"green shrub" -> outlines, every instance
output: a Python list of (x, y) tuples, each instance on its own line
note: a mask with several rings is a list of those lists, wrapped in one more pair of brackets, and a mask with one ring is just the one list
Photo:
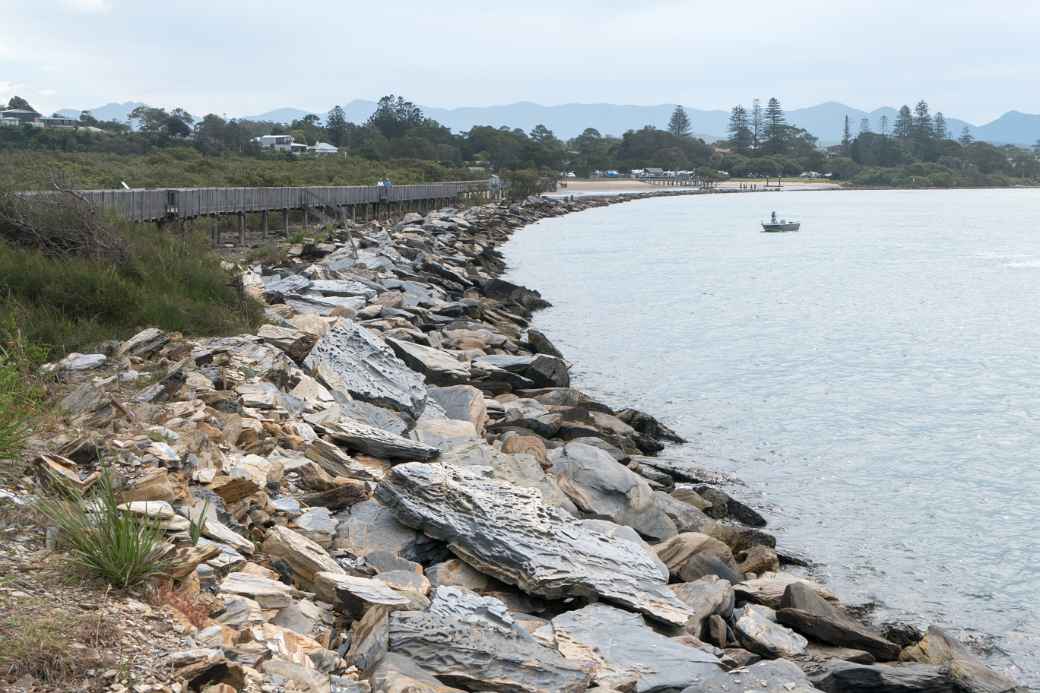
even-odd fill
[(0, 460), (14, 459), (20, 453), (28, 433), (28, 423), (43, 397), (43, 390), (35, 374), (38, 367), (44, 360), (45, 351), (27, 343), (12, 322), (0, 325)]
[(49, 359), (71, 351), (88, 351), (104, 340), (125, 338), (141, 328), (152, 326), (198, 336), (229, 334), (251, 330), (262, 320), (262, 306), (244, 295), (233, 276), (222, 267), (203, 235), (178, 235), (142, 226), (120, 228), (127, 250), (126, 259), (119, 263), (74, 256), (51, 257), (36, 249), (19, 247), (0, 242), (0, 315), (19, 324), (29, 342), (44, 346)]
[(62, 540), (69, 550), (73, 561), (91, 573), (120, 588), (131, 586), (162, 574), (167, 567), (164, 557), (164, 531), (158, 520), (138, 516), (120, 509), (118, 499), (107, 469), (93, 486), (94, 490), (89, 496), (83, 497), (67, 487), (62, 487), (59, 495), (41, 501), (40, 510), (60, 530)]

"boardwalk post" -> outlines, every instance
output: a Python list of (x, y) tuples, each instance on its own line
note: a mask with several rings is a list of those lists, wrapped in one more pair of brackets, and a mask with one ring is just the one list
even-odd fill
[(239, 220), (238, 243), (239, 246), (244, 246), (245, 244), (246, 216), (245, 212), (239, 212), (238, 216)]
[(285, 207), (282, 211), (282, 226), (284, 234), (287, 238), (289, 235), (289, 210)]
[(303, 208), (304, 218), (304, 230), (309, 232), (310, 226), (310, 222), (309, 207), (305, 205)]
[(262, 238), (265, 243), (268, 237), (269, 229), (269, 214), (267, 210), (262, 211)]

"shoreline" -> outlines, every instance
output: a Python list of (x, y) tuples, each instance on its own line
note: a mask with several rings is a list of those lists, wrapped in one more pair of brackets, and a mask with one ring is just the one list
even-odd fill
[[(547, 336), (532, 327), (532, 314), (548, 305), (537, 291), (500, 279), (508, 268), (499, 249), (513, 234), (542, 219), (653, 197), (723, 192), (662, 190), (558, 200), (542, 197), (341, 226), (324, 239), (287, 247), (284, 258), (242, 268), (242, 290), (266, 303), (267, 323), (253, 334), (199, 339), (149, 329), (99, 355), (72, 355), (51, 369), (69, 387), (60, 434), (35, 440), (37, 471), (89, 487), (104, 456), (124, 481), (122, 499), (143, 502), (131, 511), (161, 518), (177, 551), (177, 572), (212, 604), (178, 645), (168, 644), (153, 673), (191, 686), (282, 678), (361, 691), (411, 681), (460, 683), (467, 689), (580, 693), (588, 687), (678, 691), (702, 683), (710, 692), (740, 686), (746, 673), (781, 689), (841, 691), (864, 677), (894, 685), (986, 691), (1015, 689), (937, 627), (925, 633), (902, 623), (880, 629), (858, 621), (823, 584), (782, 570), (800, 559), (779, 554), (764, 517), (720, 488), (721, 475), (684, 459), (659, 454), (683, 439), (647, 412), (608, 406), (571, 387), (569, 365)], [(191, 548), (183, 528), (200, 521), (205, 543)], [(5, 498), (34, 493), (14, 487)]]

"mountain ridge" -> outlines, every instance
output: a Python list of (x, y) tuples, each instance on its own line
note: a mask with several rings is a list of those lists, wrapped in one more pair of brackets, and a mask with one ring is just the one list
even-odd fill
[[(538, 124), (544, 124), (561, 138), (568, 139), (578, 135), (587, 127), (594, 127), (605, 135), (620, 136), (624, 131), (649, 125), (665, 128), (675, 104), (635, 105), (605, 103), (571, 103), (547, 106), (530, 101), (519, 102), (489, 106), (465, 106), (450, 108), (422, 106), (424, 113), (457, 132), (479, 125), (507, 126), (529, 131)], [(887, 116), (890, 131), (898, 111), (886, 105), (867, 112), (833, 100), (807, 107), (788, 110), (786, 114), (789, 123), (807, 130), (818, 138), (821, 144), (832, 144), (841, 140), (844, 117), (848, 115), (853, 136), (859, 132), (861, 119), (867, 118), (874, 133), (881, 131), (881, 116)], [(988, 123), (978, 125), (951, 116), (945, 117), (950, 137), (957, 138), (965, 128), (977, 139), (994, 143), (1030, 146), (1040, 141), (1040, 115), (1011, 110)], [(718, 109), (701, 109), (685, 106), (695, 134), (709, 141), (725, 139), (730, 111)], [(262, 120), (287, 124), (310, 113), (325, 117), (327, 111), (313, 111), (292, 107), (282, 107), (258, 114), (238, 117), (250, 120)], [(142, 102), (109, 103), (89, 110), (99, 120), (125, 120), (130, 112)], [(376, 101), (356, 99), (342, 105), (348, 121), (357, 122), (366, 120), (376, 108)], [(70, 117), (79, 117), (77, 109), (63, 109), (57, 112)]]

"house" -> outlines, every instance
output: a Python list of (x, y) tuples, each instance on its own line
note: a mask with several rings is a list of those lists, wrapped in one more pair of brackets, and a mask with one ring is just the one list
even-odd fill
[(0, 124), (10, 126), (15, 126), (23, 124), (27, 124), (42, 127), (43, 123), (40, 114), (30, 110), (22, 109), (5, 109), (0, 112)]
[[(252, 142), (258, 145), (261, 149), (288, 152), (293, 150), (295, 144), (294, 139), (291, 135), (265, 135), (253, 138)], [(305, 150), (307, 145), (302, 145)]]
[(319, 141), (315, 146), (308, 147), (308, 152), (319, 156), (332, 155), (338, 154), (338, 148), (331, 144)]
[(57, 115), (49, 117), (40, 117), (43, 127), (50, 128), (78, 128), (80, 124), (78, 119), (69, 118)]

